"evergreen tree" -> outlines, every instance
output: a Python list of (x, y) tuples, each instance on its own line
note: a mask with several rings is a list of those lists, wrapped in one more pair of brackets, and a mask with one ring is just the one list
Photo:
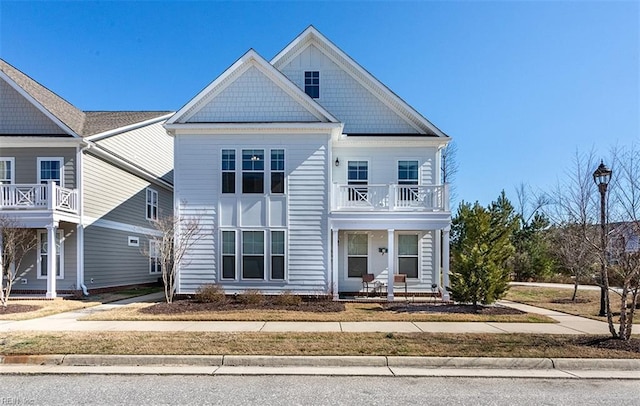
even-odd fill
[(471, 303), (476, 307), (478, 303), (490, 304), (503, 297), (508, 289), (509, 273), (506, 263), (513, 253), (514, 249), (511, 239), (513, 234), (518, 228), (518, 219), (513, 206), (506, 197), (504, 190), (496, 201), (491, 203), (486, 209), (477, 202), (473, 205), (463, 202), (459, 206), (458, 211), (452, 225), (452, 239), (451, 248), (453, 271), (451, 275), (451, 292), (454, 300), (462, 302)]

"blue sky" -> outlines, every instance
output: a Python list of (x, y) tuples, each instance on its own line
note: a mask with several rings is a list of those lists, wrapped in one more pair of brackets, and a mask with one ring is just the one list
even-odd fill
[(0, 56), (27, 74), (83, 110), (178, 110), (251, 47), (269, 60), (311, 24), (417, 110), (454, 139), (458, 149), (457, 200), (491, 202), (502, 189), (515, 201), (515, 187), (523, 182), (535, 190), (548, 190), (570, 167), (574, 152), (594, 150), (605, 158), (611, 147), (640, 142), (640, 1), (414, 1), (323, 2), (103, 1), (1, 1), (0, 6)]

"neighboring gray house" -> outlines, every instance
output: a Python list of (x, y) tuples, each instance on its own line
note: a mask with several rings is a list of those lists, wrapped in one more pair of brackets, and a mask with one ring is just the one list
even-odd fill
[[(365, 277), (392, 300), (395, 281), (405, 280), (409, 294), (441, 293), (447, 299), (449, 261), (448, 249), (451, 218), (447, 186), (441, 179), (441, 152), (451, 139), (311, 26), (269, 62), (251, 49), (164, 124), (175, 140), (175, 204), (179, 216), (199, 216), (203, 233), (187, 253), (178, 274), (178, 294), (190, 294), (203, 284), (217, 283), (229, 294), (255, 288), (265, 293), (278, 293), (350, 295), (361, 291)], [(406, 289), (396, 283), (396, 291)]]
[(13, 292), (46, 293), (46, 297), (56, 297), (56, 293), (150, 283), (158, 280), (160, 270), (153, 258), (153, 249), (149, 249), (149, 236), (155, 233), (149, 223), (163, 213), (172, 215), (173, 141), (162, 125), (172, 112), (83, 112), (4, 61), (0, 59), (0, 216), (14, 219), (22, 226), (33, 229), (38, 239), (38, 248), (23, 263)]

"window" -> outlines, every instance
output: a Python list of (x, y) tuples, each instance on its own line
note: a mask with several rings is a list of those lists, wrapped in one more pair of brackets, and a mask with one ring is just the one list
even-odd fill
[(235, 150), (229, 149), (223, 149), (222, 152), (222, 193), (235, 193)]
[(418, 235), (398, 235), (398, 270), (399, 274), (405, 274), (407, 278), (418, 278)]
[(319, 71), (305, 71), (305, 85), (304, 89), (306, 94), (313, 98), (319, 98)]
[(284, 231), (271, 231), (271, 279), (279, 280), (284, 279), (285, 275), (285, 235)]
[(6, 158), (0, 157), (0, 184), (13, 184), (15, 180), (14, 165), (14, 158)]
[[(418, 161), (402, 160), (404, 161), (398, 161), (398, 185), (418, 185)], [(418, 200), (418, 187), (413, 187), (402, 186), (398, 188), (398, 196), (399, 200)]]
[(63, 178), (62, 174), (63, 170), (63, 158), (37, 158), (38, 170), (38, 183), (44, 184), (50, 181), (54, 181), (58, 186), (63, 186)]
[(275, 149), (271, 151), (271, 193), (284, 193), (285, 187), (284, 188), (285, 176), (284, 172), (285, 168), (285, 157), (283, 149)]
[[(38, 231), (37, 246), (38, 244), (37, 277), (39, 279), (46, 279), (48, 274), (48, 231), (43, 230)], [(64, 277), (63, 267), (64, 263), (59, 259), (64, 258), (63, 234), (63, 230), (57, 230), (55, 243), (56, 247), (56, 279), (63, 279)]]
[[(368, 161), (348, 161), (348, 185), (368, 185)], [(355, 188), (349, 188), (349, 201), (361, 201), (366, 202), (368, 199), (368, 187), (357, 187)]]
[(360, 277), (368, 273), (368, 234), (348, 234), (348, 277)]
[(252, 149), (242, 150), (242, 193), (253, 193), (260, 194), (264, 193), (264, 150)]
[(153, 240), (149, 240), (149, 274), (161, 274), (162, 270), (161, 267), (160, 242)]
[(246, 279), (264, 279), (264, 231), (242, 231), (242, 277)]
[(146, 190), (146, 217), (148, 220), (157, 221), (158, 219), (158, 192), (152, 189), (148, 188)]
[(139, 237), (133, 236), (128, 236), (128, 246), (133, 247), (139, 247)]
[(222, 279), (236, 279), (236, 240), (235, 231), (222, 231)]

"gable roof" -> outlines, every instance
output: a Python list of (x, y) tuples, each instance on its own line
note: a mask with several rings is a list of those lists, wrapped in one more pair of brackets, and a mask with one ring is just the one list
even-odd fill
[(395, 111), (423, 134), (432, 136), (449, 137), (398, 96), (324, 36), (314, 26), (309, 26), (269, 62), (279, 70), (308, 47), (315, 46), (334, 62), (340, 66), (386, 105)]
[[(294, 84), (283, 74), (275, 68), (255, 51), (250, 49), (224, 72), (200, 92), (168, 120), (166, 124), (187, 123), (195, 116), (209, 103), (229, 87), (251, 68), (255, 68), (265, 77), (260, 80), (267, 79), (295, 103), (298, 108), (306, 112), (308, 116), (314, 117), (313, 122), (338, 123), (337, 119)], [(289, 120), (277, 119), (272, 122), (288, 122)]]
[(0, 78), (4, 79), (24, 97), (28, 99), (31, 103), (70, 135), (76, 137), (85, 137), (128, 126), (164, 116), (173, 112), (169, 111), (120, 111), (84, 112), (2, 59), (0, 59)]

